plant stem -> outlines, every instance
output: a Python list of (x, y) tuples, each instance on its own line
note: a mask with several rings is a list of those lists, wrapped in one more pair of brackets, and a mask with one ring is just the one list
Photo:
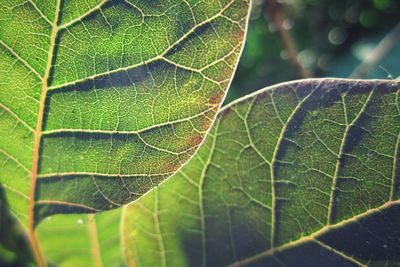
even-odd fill
[(295, 46), (294, 42), (288, 30), (284, 27), (285, 17), (283, 10), (282, 12), (281, 4), (276, 0), (265, 0), (264, 5), (264, 10), (266, 15), (270, 18), (271, 22), (276, 29), (282, 42), (282, 44), (288, 56), (290, 62), (293, 68), (296, 72), (301, 78), (310, 78), (311, 76), (308, 70), (302, 67), (297, 58), (297, 50)]

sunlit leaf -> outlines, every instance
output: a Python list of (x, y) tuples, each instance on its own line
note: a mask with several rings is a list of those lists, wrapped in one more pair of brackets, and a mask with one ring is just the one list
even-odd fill
[(262, 90), (230, 105), (222, 110), (204, 144), (192, 160), (173, 177), (139, 200), (127, 206), (123, 223), (123, 241), (127, 262), (134, 266), (314, 266), (399, 266), (400, 259), (400, 83), (396, 81), (366, 81), (356, 80), (314, 79), (285, 83)]
[(6, 191), (11, 208), (21, 221), (30, 228), (42, 218), (54, 213), (85, 213), (114, 208), (134, 200), (171, 175), (190, 158), (204, 138), (224, 97), (241, 51), (247, 22), (248, 0), (200, 1), (167, 1), (103, 0), (79, 1), (75, 0), (39, 1), (12, 0), (0, 2), (0, 167), (0, 181)]
[(38, 227), (38, 233), (42, 250), (48, 261), (56, 266), (63, 267), (89, 266), (120, 267), (124, 266), (124, 260), (122, 256), (120, 244), (120, 225), (121, 209), (114, 210), (92, 215), (78, 214), (58, 215), (46, 218)]

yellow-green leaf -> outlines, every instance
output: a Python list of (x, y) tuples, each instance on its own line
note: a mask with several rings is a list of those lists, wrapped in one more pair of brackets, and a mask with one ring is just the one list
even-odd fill
[(102, 267), (121, 267), (125, 265), (120, 244), (120, 227), (121, 209), (116, 209), (92, 215), (78, 214), (57, 215), (46, 218), (38, 227), (38, 235), (42, 250), (48, 262), (55, 266), (64, 267), (89, 266)]
[(0, 182), (5, 189), (12, 210), (29, 229), (42, 218), (55, 213), (90, 213), (117, 207), (134, 200), (174, 173), (193, 155), (205, 136), (225, 95), (241, 51), (247, 23), (248, 0), (177, 1), (95, 0), (43, 0), (39, 1), (12, 0), (0, 2)]
[(371, 266), (399, 266), (400, 259), (400, 83), (396, 81), (374, 81), (323, 79), (312, 79), (285, 83), (259, 91), (228, 106), (221, 111), (204, 144), (192, 160), (170, 179), (139, 200), (127, 206), (123, 220), (123, 240), (127, 262), (134, 266)]

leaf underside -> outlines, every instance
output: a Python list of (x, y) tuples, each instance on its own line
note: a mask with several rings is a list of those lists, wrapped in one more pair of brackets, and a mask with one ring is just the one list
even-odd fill
[(116, 267), (121, 267), (126, 266), (121, 253), (120, 238), (120, 228), (121, 208), (112, 210), (96, 214), (62, 214), (48, 217), (41, 222), (37, 227), (37, 231), (42, 249), (47, 261), (59, 267), (93, 266)]
[(91, 212), (114, 208), (134, 200), (170, 176), (186, 162), (197, 149), (212, 123), (232, 77), (242, 46), (247, 22), (248, 0), (179, 1), (91, 0), (47, 0), (33, 1), (13, 0), (0, 3), (0, 164), (1, 168), (0, 181), (6, 191), (12, 210), (25, 225), (35, 224), (42, 218), (54, 213)]
[(232, 104), (222, 110), (205, 142), (194, 158), (169, 180), (139, 200), (127, 206), (123, 220), (123, 242), (128, 263), (138, 266), (325, 266), (400, 266), (400, 83), (396, 81), (371, 81), (324, 79), (311, 79), (281, 84), (261, 91)]

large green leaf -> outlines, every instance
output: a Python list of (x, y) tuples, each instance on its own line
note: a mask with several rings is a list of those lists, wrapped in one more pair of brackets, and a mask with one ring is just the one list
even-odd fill
[(0, 121), (0, 182), (6, 190), (11, 208), (21, 221), (30, 228), (42, 218), (53, 213), (92, 212), (113, 208), (134, 200), (171, 175), (190, 158), (204, 138), (224, 97), (241, 51), (247, 22), (248, 0), (179, 1), (91, 0), (43, 0), (37, 1), (12, 0), (0, 2)]
[(138, 266), (220, 266), (227, 265), (244, 266), (400, 266), (400, 83), (396, 81), (366, 81), (356, 80), (310, 79), (281, 84), (260, 91), (228, 106), (222, 110), (205, 142), (194, 158), (173, 177), (137, 201), (127, 206), (123, 220), (123, 242), (128, 263)]

